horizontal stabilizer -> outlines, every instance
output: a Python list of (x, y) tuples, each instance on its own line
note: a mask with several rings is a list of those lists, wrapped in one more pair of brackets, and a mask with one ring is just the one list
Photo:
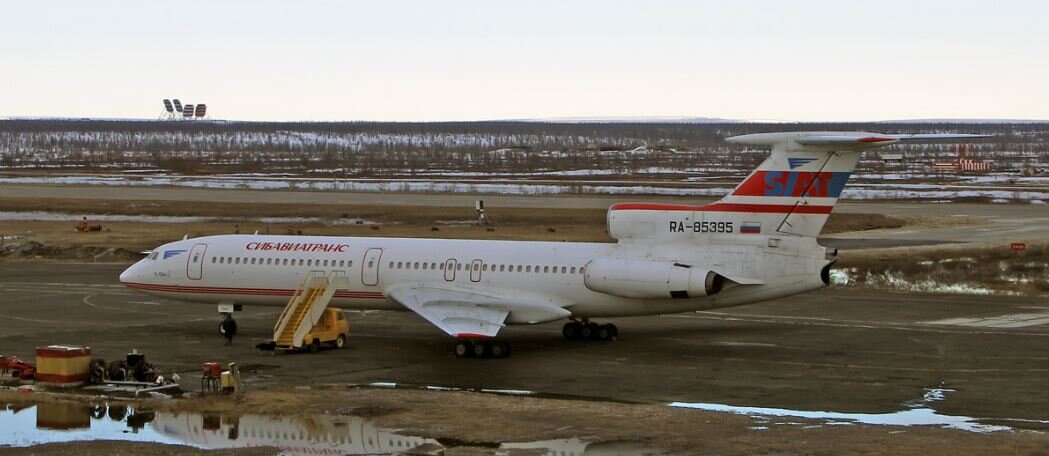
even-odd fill
[(901, 142), (934, 142), (978, 139), (991, 137), (993, 135), (973, 134), (888, 134), (865, 132), (779, 132), (775, 133), (760, 133), (729, 137), (726, 141), (738, 144), (761, 146), (769, 146), (791, 151), (838, 149), (845, 150), (860, 150), (884, 146)]

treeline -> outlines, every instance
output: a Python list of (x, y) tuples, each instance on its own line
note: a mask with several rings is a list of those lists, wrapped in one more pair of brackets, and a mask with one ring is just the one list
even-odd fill
[[(20, 120), (0, 121), (0, 165), (7, 168), (70, 167), (91, 169), (132, 168), (159, 168), (183, 173), (259, 172), (315, 173), (360, 176), (440, 172), (513, 174), (598, 169), (625, 174), (723, 167), (750, 167), (766, 154), (723, 142), (724, 137), (750, 133), (786, 130), (864, 130), (909, 133), (942, 133), (963, 132), (995, 134), (995, 139), (978, 143), (971, 150), (976, 158), (1014, 157), (1013, 162), (1049, 163), (1049, 124), (889, 124), (885, 123), (787, 124), (727, 123), (716, 124), (632, 123), (447, 122), (425, 123), (356, 122), (320, 123)], [(953, 145), (915, 145), (904, 150), (907, 154), (935, 160), (953, 156)]]

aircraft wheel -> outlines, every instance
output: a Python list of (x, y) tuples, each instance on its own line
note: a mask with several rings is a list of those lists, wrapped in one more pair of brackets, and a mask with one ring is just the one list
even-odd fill
[(618, 337), (618, 329), (616, 325), (614, 324), (608, 323), (610, 324), (603, 325), (606, 326), (610, 334), (610, 336), (608, 340), (616, 340)]
[(600, 326), (595, 323), (589, 323), (583, 325), (580, 332), (580, 336), (584, 339), (595, 339), (597, 335)]
[(608, 324), (600, 325), (596, 333), (596, 338), (600, 340), (606, 341), (612, 339), (612, 334)]
[(472, 351), (472, 355), (479, 358), (487, 357), (490, 351), (490, 347), (489, 343), (481, 341), (473, 343)]
[(568, 322), (563, 326), (562, 333), (565, 338), (569, 340), (574, 340), (579, 338), (580, 329), (580, 325), (576, 322)]
[(470, 341), (462, 340), (461, 341), (457, 341), (454, 350), (455, 355), (460, 358), (468, 356), (472, 353), (472, 344)]
[(345, 336), (340, 334), (335, 341), (335, 347), (339, 349), (341, 349), (345, 347), (345, 345), (346, 341)]
[(499, 341), (491, 344), (490, 349), (490, 353), (491, 357), (496, 358), (507, 358), (510, 354), (510, 343), (503, 341)]

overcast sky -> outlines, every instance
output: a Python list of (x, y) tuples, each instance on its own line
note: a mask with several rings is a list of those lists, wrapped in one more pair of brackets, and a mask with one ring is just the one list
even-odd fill
[(847, 121), (922, 118), (1049, 118), (1049, 1), (635, 1), (192, 1), (76, 1), (21, 1), (4, 3), (0, 26), (0, 116), (154, 117), (162, 111), (161, 98), (179, 98), (185, 103), (206, 102), (213, 118), (252, 120), (388, 120), (421, 121), (564, 117), (651, 116), (702, 116), (748, 119)]

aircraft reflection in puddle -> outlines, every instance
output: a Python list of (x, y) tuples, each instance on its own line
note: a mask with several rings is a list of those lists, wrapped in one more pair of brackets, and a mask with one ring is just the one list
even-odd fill
[[(93, 407), (66, 403), (51, 403), (25, 408), (0, 411), (0, 445), (27, 446), (45, 443), (90, 440), (116, 440), (189, 445), (205, 449), (260, 447), (275, 447), (287, 455), (400, 454), (438, 451), (449, 446), (436, 439), (404, 435), (393, 430), (376, 427), (369, 419), (351, 416), (318, 415), (309, 417), (285, 417), (246, 415), (238, 417), (189, 413), (176, 413), (138, 409), (117, 405)], [(513, 454), (515, 450), (532, 450), (527, 454), (540, 454), (534, 450), (545, 450), (547, 455), (617, 455), (658, 454), (663, 452), (632, 442), (590, 442), (577, 438), (559, 440), (491, 444), (499, 454)]]

